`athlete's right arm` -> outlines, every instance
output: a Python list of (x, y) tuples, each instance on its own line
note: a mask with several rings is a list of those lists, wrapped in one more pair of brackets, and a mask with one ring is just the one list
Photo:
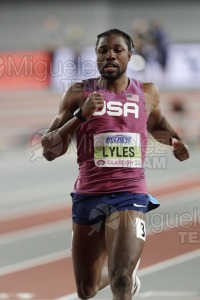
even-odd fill
[(66, 152), (73, 137), (75, 133), (81, 122), (77, 118), (73, 117), (73, 112), (79, 107), (79, 103), (83, 101), (82, 85), (76, 83), (70, 87), (64, 95), (61, 101), (59, 108), (59, 112), (58, 116), (54, 119), (46, 132), (43, 136), (41, 141), (43, 149), (43, 156), (49, 161), (53, 160), (58, 157), (62, 155)]
[(49, 161), (53, 160), (61, 155), (65, 154), (72, 140), (74, 135), (81, 124), (80, 120), (73, 116), (74, 111), (79, 107), (82, 107), (83, 115), (86, 119), (90, 117), (93, 113), (99, 109), (103, 108), (103, 100), (102, 96), (98, 93), (94, 92), (87, 98), (85, 103), (83, 97), (83, 84), (77, 83), (70, 87), (64, 96), (61, 102), (59, 109), (59, 115), (54, 119), (49, 128), (42, 138), (41, 142), (43, 149), (43, 156)]

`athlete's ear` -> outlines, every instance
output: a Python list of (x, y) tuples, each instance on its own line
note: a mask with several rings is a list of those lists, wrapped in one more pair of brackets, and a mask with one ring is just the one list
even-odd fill
[(129, 51), (128, 56), (128, 60), (130, 61), (131, 60), (132, 52), (133, 51)]

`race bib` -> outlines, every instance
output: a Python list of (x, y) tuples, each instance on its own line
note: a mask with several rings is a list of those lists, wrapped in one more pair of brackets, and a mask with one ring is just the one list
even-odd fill
[(94, 161), (96, 166), (101, 167), (117, 167), (140, 168), (142, 167), (141, 152), (141, 148), (140, 133), (122, 133), (112, 132), (110, 133), (103, 133), (94, 135)]

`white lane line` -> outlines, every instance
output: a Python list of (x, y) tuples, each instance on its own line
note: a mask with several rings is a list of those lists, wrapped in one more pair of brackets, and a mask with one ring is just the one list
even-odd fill
[(32, 293), (17, 293), (16, 295), (17, 299), (20, 299), (23, 300), (21, 299), (26, 300), (33, 299), (34, 298), (34, 294)]
[(191, 201), (191, 199), (199, 199), (200, 189), (200, 187), (199, 186), (195, 187), (187, 188), (187, 190), (181, 191), (173, 192), (169, 194), (157, 197), (159, 201), (160, 203), (161, 201), (161, 206), (164, 207), (173, 206), (180, 203), (183, 204), (184, 202), (184, 204)]
[[(5, 244), (8, 243), (18, 242), (18, 241), (32, 238), (37, 237), (48, 234), (70, 229), (71, 231), (72, 223), (71, 217), (70, 217), (63, 220), (57, 221), (53, 221), (48, 223), (39, 225), (35, 225), (31, 227), (23, 229), (21, 229), (8, 233), (1, 234), (0, 245), (0, 246)], [(176, 223), (173, 228), (165, 224), (166, 223), (171, 224), (175, 224), (176, 218), (172, 217), (166, 222), (166, 221), (159, 224), (159, 228), (162, 228), (162, 232), (165, 231), (170, 230), (178, 226), (181, 226), (181, 222), (180, 224)], [(147, 230), (148, 236), (151, 235), (160, 233), (160, 231), (156, 230), (155, 231), (153, 227), (152, 229), (149, 223)], [(178, 203), (177, 199), (175, 199), (175, 201), (170, 205), (174, 205)], [(67, 206), (62, 209), (66, 210), (70, 208), (71, 210), (71, 207), (67, 207)], [(193, 218), (193, 222), (197, 221), (197, 215), (195, 219), (195, 217)], [(190, 204), (192, 204), (191, 197), (190, 199)], [(166, 207), (170, 204), (166, 203)], [(162, 207), (165, 206), (165, 202), (162, 206)], [(185, 200), (183, 199), (180, 201), (182, 202)], [(159, 212), (155, 214), (158, 216)], [(189, 199), (189, 196), (185, 198)], [(191, 212), (191, 214), (194, 213), (195, 212)]]
[[(197, 198), (198, 200), (200, 189), (198, 186), (197, 188), (193, 189), (192, 195), (191, 195), (191, 191), (185, 192), (184, 192), (182, 196), (178, 197), (177, 197), (171, 201), (166, 201), (162, 202), (163, 197), (159, 197), (159, 201), (161, 202), (161, 210), (170, 206), (174, 206), (180, 203), (184, 203), (188, 202), (188, 203), (192, 204), (192, 201), (196, 201)], [(41, 231), (37, 228), (45, 229), (45, 226), (50, 227), (52, 223), (52, 227), (55, 226), (60, 223), (63, 222), (63, 228), (64, 226), (64, 222), (67, 222), (67, 227), (68, 227), (71, 217), (70, 218), (66, 218), (66, 221), (55, 221), (50, 222), (47, 224), (35, 225), (27, 229), (22, 229), (9, 233), (1, 234), (1, 241), (5, 238), (9, 237), (10, 235), (10, 239), (18, 239), (17, 237), (15, 238), (15, 235), (19, 233), (19, 234), (23, 233), (23, 232), (31, 235), (31, 232), (36, 230), (34, 228), (38, 229), (38, 231)], [(54, 210), (59, 208), (60, 209), (67, 210), (71, 209), (71, 205), (65, 205), (61, 206), (60, 204), (60, 207), (54, 207), (48, 212), (53, 212)], [(41, 209), (39, 212), (38, 209), (35, 213), (35, 216), (38, 216), (41, 212), (42, 213), (46, 211), (46, 209)], [(30, 213), (23, 215), (19, 216), (17, 216), (22, 218), (28, 216), (33, 217), (34, 215), (31, 213)], [(173, 218), (170, 218), (169, 223), (173, 225)], [(149, 230), (149, 234), (152, 234), (152, 230), (151, 227)], [(5, 218), (4, 221), (9, 220), (11, 219), (9, 218)], [(162, 228), (162, 230), (167, 230), (167, 228)], [(157, 212), (156, 215), (159, 215), (160, 212)], [(165, 200), (169, 199), (168, 197), (164, 197), (166, 198)], [(191, 200), (191, 196), (194, 199), (195, 200)], [(158, 224), (161, 226), (164, 224)], [(155, 233), (159, 233), (157, 232), (155, 231)], [(18, 238), (21, 239), (21, 237)], [(34, 232), (33, 235), (34, 237)]]
[[(65, 193), (59, 192), (60, 191), (64, 191), (63, 186), (64, 188), (66, 184), (66, 180), (59, 181), (52, 184), (47, 183), (43, 183), (35, 185), (24, 187), (18, 188), (11, 190), (2, 192), (1, 195), (1, 201), (0, 205), (1, 209), (5, 209), (3, 208), (6, 207), (22, 203), (33, 201), (33, 199), (41, 199), (45, 197), (59, 196), (61, 195), (65, 196)], [(29, 195), (32, 197), (27, 197), (27, 195)]]
[(4, 267), (0, 268), (0, 276), (6, 275), (12, 273), (22, 271), (36, 267), (41, 266), (46, 264), (51, 263), (64, 259), (71, 257), (71, 249), (66, 249), (66, 250), (55, 252), (55, 253), (43, 256), (33, 259), (18, 263)]
[(182, 298), (185, 297), (193, 297), (198, 296), (198, 292), (178, 291), (149, 291), (142, 293), (139, 296), (138, 294), (138, 298), (142, 298), (157, 297), (164, 297), (168, 298), (175, 297), (177, 298), (181, 297), (181, 299), (180, 300), (184, 299)]
[[(168, 169), (171, 170), (170, 175), (169, 173), (165, 174), (164, 172), (158, 175), (160, 175), (161, 176), (156, 176), (151, 178), (150, 172), (149, 176), (147, 173), (147, 179), (148, 185), (151, 189), (164, 188), (168, 186), (170, 187), (174, 185), (171, 183), (175, 183), (176, 185), (181, 184), (184, 182), (188, 183), (188, 179), (189, 177), (189, 181), (194, 180), (195, 182), (198, 177), (199, 179), (199, 174), (200, 174), (198, 166), (194, 166), (189, 172), (184, 172), (182, 168), (181, 171), (172, 171), (172, 167)], [(170, 183), (169, 185), (169, 181), (170, 179)]]
[(0, 293), (0, 298), (1, 300), (4, 299), (9, 299), (10, 297), (10, 295), (6, 293)]
[(32, 117), (34, 116), (38, 116), (42, 115), (50, 117), (48, 116), (51, 114), (55, 115), (55, 109), (52, 107), (45, 107), (37, 108), (39, 107), (23, 108), (19, 107), (21, 108), (15, 109), (2, 109), (0, 112), (0, 117), (21, 117), (26, 118), (30, 116)]
[[(5, 206), (6, 208), (10, 205), (24, 203), (32, 201), (33, 200), (30, 196), (30, 201), (28, 198), (27, 200), (27, 195), (31, 194), (33, 192), (33, 188), (35, 188), (34, 193), (34, 199), (43, 199), (44, 197), (48, 197), (52, 194), (56, 196), (64, 195), (66, 194), (59, 193), (59, 195), (57, 191), (62, 191), (66, 190), (64, 189), (66, 185), (66, 180), (62, 180), (64, 181), (55, 182), (52, 186), (48, 183), (37, 184), (36, 186), (32, 186), (17, 188), (16, 189), (7, 191), (1, 192), (1, 201), (0, 206), (3, 210)], [(182, 191), (180, 191), (179, 187), (178, 190), (169, 194), (157, 197), (160, 199), (162, 197), (169, 197)], [(171, 185), (167, 184), (166, 184), (162, 186), (165, 188), (169, 187), (169, 191)], [(197, 187), (188, 187), (187, 191), (195, 189)], [(16, 197), (16, 193), (20, 195), (20, 196)], [(186, 181), (183, 181), (182, 184), (186, 183)], [(197, 176), (196, 177), (195, 175), (194, 180), (196, 180)], [(32, 153), (30, 153), (30, 158), (32, 155)], [(155, 193), (157, 189), (158, 188), (155, 188)], [(184, 195), (185, 191), (183, 194)]]
[(148, 275), (161, 270), (172, 267), (176, 265), (181, 264), (187, 261), (195, 259), (199, 257), (200, 257), (200, 250), (198, 249), (199, 250), (192, 251), (188, 253), (181, 255), (175, 257), (153, 265), (145, 268), (139, 271), (138, 274), (140, 277)]
[[(175, 265), (183, 263), (189, 260), (195, 259), (199, 257), (200, 257), (200, 250), (196, 250), (183, 255), (181, 255), (176, 257), (165, 261), (154, 265), (143, 269), (138, 272), (138, 276), (140, 277), (148, 275), (155, 272), (160, 271), (167, 268), (175, 266)], [(60, 298), (54, 299), (57, 300), (78, 300), (77, 293), (72, 293), (74, 294), (67, 295)], [(144, 297), (147, 297), (152, 296), (152, 294), (148, 294), (152, 292), (153, 291), (150, 291), (145, 293), (144, 294), (148, 293), (147, 296)], [(196, 296), (197, 295), (195, 291), (194, 293), (196, 294), (191, 294), (190, 292), (190, 296)], [(165, 293), (165, 291), (158, 292), (160, 293)], [(153, 292), (153, 293), (157, 293), (155, 292)], [(154, 297), (155, 294), (153, 294)], [(164, 296), (163, 294), (161, 295)]]
[(71, 218), (66, 218), (66, 220), (52, 222), (47, 224), (39, 225), (25, 229), (18, 230), (10, 233), (1, 234), (0, 243), (0, 247), (4, 244), (16, 242), (23, 240), (29, 239), (53, 233), (63, 231), (61, 230), (66, 230), (70, 229), (71, 231), (72, 223)]
[(57, 300), (78, 300), (79, 299), (77, 295), (77, 293), (74, 293), (67, 296), (64, 296), (60, 298), (54, 299)]

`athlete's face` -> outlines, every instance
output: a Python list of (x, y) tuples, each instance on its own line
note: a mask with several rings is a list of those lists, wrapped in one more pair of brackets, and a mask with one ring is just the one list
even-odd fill
[(103, 78), (110, 80), (115, 80), (119, 78), (125, 73), (127, 66), (129, 59), (130, 61), (131, 55), (131, 51), (128, 50), (128, 47), (125, 42), (124, 38), (118, 35), (113, 35), (109, 36), (100, 38), (98, 45), (96, 49), (97, 61), (97, 66), (100, 73)]

